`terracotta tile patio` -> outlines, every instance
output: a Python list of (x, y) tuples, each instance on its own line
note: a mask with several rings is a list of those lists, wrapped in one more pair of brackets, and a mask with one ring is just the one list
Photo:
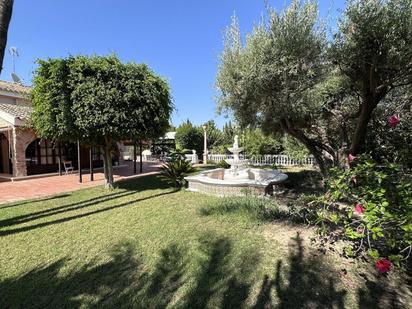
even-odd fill
[[(27, 199), (39, 198), (89, 187), (100, 185), (104, 184), (104, 177), (103, 170), (100, 170), (94, 172), (94, 182), (90, 181), (90, 173), (83, 174), (83, 182), (79, 184), (79, 177), (77, 173), (68, 175), (58, 176), (51, 176), (10, 182), (0, 181), (0, 204), (10, 202), (19, 201)], [(114, 174), (115, 182), (124, 179), (138, 177), (145, 175), (154, 174), (158, 172), (160, 165), (155, 163), (143, 163), (143, 173), (139, 175), (139, 166), (137, 166), (137, 174), (133, 175), (133, 167), (132, 162), (126, 162), (125, 166), (115, 167), (114, 170)]]

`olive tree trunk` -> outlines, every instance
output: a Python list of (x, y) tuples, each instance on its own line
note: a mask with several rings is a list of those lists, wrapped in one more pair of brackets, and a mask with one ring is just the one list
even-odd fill
[(294, 128), (292, 124), (287, 120), (285, 119), (280, 122), (283, 131), (295, 138), (303, 144), (314, 157), (319, 168), (320, 172), (324, 178), (327, 178), (329, 174), (329, 169), (338, 163), (338, 156), (333, 149), (329, 146), (317, 140), (310, 138), (306, 135), (301, 130)]
[[(354, 133), (352, 137), (351, 143), (350, 147), (349, 152), (354, 155), (360, 152), (362, 147), (365, 142), (366, 137), (367, 133), (367, 127), (370, 120), (373, 112), (379, 103), (385, 96), (388, 92), (388, 86), (380, 86), (375, 89), (371, 90), (367, 89), (363, 95), (362, 102)], [(369, 85), (363, 87), (366, 88), (370, 88)]]
[(13, 4), (14, 0), (0, 0), (0, 74), (1, 74), (3, 67), (3, 62), (5, 51), (5, 50), (7, 43), (8, 30), (12, 14)]

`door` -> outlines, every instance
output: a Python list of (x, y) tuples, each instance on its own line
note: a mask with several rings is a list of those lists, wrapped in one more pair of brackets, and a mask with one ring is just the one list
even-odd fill
[(9, 145), (8, 141), (6, 137), (3, 133), (0, 133), (0, 173), (6, 174), (10, 174), (12, 173), (11, 166), (11, 161), (9, 158)]
[(80, 150), (80, 154), (81, 164), (82, 169), (86, 169), (90, 167), (90, 162), (89, 155), (90, 147), (85, 146), (81, 146)]

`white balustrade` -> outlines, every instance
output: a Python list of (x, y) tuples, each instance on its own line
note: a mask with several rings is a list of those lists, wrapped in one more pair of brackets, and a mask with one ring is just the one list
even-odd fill
[[(242, 154), (239, 154), (239, 160), (247, 159), (249, 160), (249, 164), (259, 166), (268, 166), (272, 165), (283, 166), (309, 165), (316, 165), (316, 162), (313, 156), (311, 155), (301, 160), (295, 160), (286, 155), (271, 155), (267, 154), (263, 155), (254, 155), (250, 156)], [(218, 163), (227, 159), (233, 159), (233, 155), (219, 154), (208, 154), (208, 160), (213, 161), (211, 162)]]

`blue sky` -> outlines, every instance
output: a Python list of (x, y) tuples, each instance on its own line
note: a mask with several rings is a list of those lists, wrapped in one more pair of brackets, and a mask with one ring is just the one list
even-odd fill
[[(42, 0), (35, 1), (15, 0), (13, 15), (9, 30), (8, 47), (17, 46), (20, 56), (16, 62), (16, 73), (30, 85), (35, 65), (35, 59), (53, 57), (64, 57), (70, 54), (93, 54), (104, 55), (114, 52), (124, 61), (144, 62), (169, 81), (176, 109), (172, 119), (175, 126), (187, 118), (198, 125), (210, 119), (215, 119), (220, 126), (227, 120), (221, 116), (217, 116), (215, 99), (216, 91), (214, 86), (219, 58), (223, 45), (223, 32), (230, 23), (234, 11), (239, 20), (242, 34), (249, 32), (265, 11), (265, 0), (206, 0), (202, 1), (186, 0)], [(333, 25), (338, 10), (344, 6), (344, 0), (320, 1), (320, 14)], [(6, 51), (1, 79), (9, 80), (12, 69), (11, 55)], [(270, 5), (277, 9), (282, 9), (289, 1), (277, 1), (271, 0)]]

